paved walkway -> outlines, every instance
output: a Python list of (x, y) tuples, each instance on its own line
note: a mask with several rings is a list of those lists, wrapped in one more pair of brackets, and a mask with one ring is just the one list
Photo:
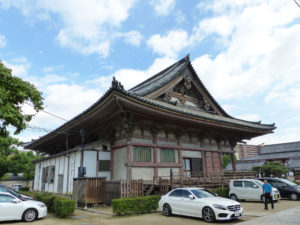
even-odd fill
[(300, 206), (298, 206), (296, 207), (278, 212), (274, 213), (271, 213), (265, 216), (259, 217), (255, 219), (241, 223), (239, 224), (248, 225), (255, 225), (259, 224), (274, 225), (300, 225)]

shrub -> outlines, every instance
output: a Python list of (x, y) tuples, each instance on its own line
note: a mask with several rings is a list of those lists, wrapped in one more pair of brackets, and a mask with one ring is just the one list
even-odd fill
[(221, 197), (228, 198), (229, 194), (229, 188), (215, 188), (217, 189), (212, 189), (210, 190), (211, 192), (216, 194)]
[(66, 217), (70, 215), (74, 212), (75, 208), (75, 201), (73, 200), (67, 199), (60, 197), (55, 197), (54, 201), (53, 199), (53, 204), (55, 211), (56, 215), (60, 218)]
[(300, 181), (295, 181), (297, 180), (293, 181), (295, 184), (300, 185)]
[(160, 196), (147, 196), (143, 197), (134, 197), (130, 198), (114, 199), (112, 201), (112, 206), (113, 212), (117, 215), (125, 215), (142, 214), (149, 213), (155, 211), (158, 207), (158, 202), (160, 198)]
[(21, 187), (20, 186), (19, 191), (24, 191), (29, 192), (30, 190), (30, 188), (28, 187)]
[(32, 196), (35, 200), (43, 202), (47, 207), (49, 212), (53, 212), (54, 213), (59, 217), (65, 217), (70, 215), (74, 212), (75, 208), (75, 201), (63, 198), (63, 197), (56, 196), (50, 193), (44, 192), (25, 192), (23, 191), (19, 193), (21, 193), (30, 196)]

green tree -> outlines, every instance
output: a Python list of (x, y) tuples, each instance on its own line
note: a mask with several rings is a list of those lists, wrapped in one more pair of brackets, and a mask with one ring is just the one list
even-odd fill
[(254, 171), (256, 171), (260, 170), (262, 172), (263, 176), (269, 177), (270, 176), (273, 174), (274, 176), (281, 177), (281, 176), (286, 174), (289, 170), (280, 162), (275, 161), (273, 162), (269, 162), (266, 164), (260, 167), (258, 166), (252, 167), (253, 172)]
[(35, 165), (31, 162), (34, 160), (40, 159), (42, 156), (38, 155), (36, 155), (31, 151), (26, 151), (28, 152), (22, 151), (15, 151), (14, 153), (9, 156), (7, 161), (8, 171), (14, 173), (14, 175), (17, 175), (19, 173), (23, 173), (25, 178), (28, 180), (33, 179), (34, 175)]
[[(231, 155), (226, 154), (222, 156), (222, 162), (223, 168), (224, 170), (231, 161), (232, 163), (232, 160)], [(234, 159), (236, 163), (237, 160), (236, 155), (234, 153)]]
[(12, 137), (10, 137), (8, 132), (7, 131), (0, 135), (0, 181), (8, 171), (8, 159), (11, 154), (17, 151), (17, 145), (21, 144), (20, 143), (18, 140)]
[[(14, 154), (18, 154), (16, 146), (21, 144), (18, 140), (10, 136), (10, 135), (7, 129), (9, 125), (15, 128), (14, 134), (19, 134), (22, 130), (26, 128), (26, 124), (31, 120), (35, 113), (27, 114), (21, 110), (24, 103), (31, 104), (35, 110), (37, 112), (43, 108), (43, 99), (40, 92), (36, 89), (36, 87), (28, 82), (21, 79), (12, 75), (11, 70), (4, 66), (4, 65), (0, 60), (0, 179), (9, 171), (9, 165), (10, 159), (14, 157)], [(30, 169), (26, 170), (30, 172)]]
[(7, 127), (10, 125), (16, 129), (14, 133), (17, 134), (26, 128), (26, 124), (32, 119), (33, 114), (25, 114), (22, 110), (22, 105), (27, 102), (31, 103), (36, 112), (42, 109), (43, 101), (41, 94), (34, 85), (26, 81), (24, 81), (20, 78), (16, 77), (11, 74), (11, 70), (4, 66), (5, 65), (0, 61), (0, 135), (5, 135), (7, 131)]

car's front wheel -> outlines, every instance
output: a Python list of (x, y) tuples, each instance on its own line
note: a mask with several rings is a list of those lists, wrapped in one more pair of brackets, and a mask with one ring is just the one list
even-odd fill
[(293, 193), (292, 195), (291, 193), (291, 199), (294, 200), (298, 200), (298, 198), (297, 194)]
[(38, 214), (37, 210), (35, 209), (28, 209), (23, 213), (22, 220), (25, 222), (31, 222), (35, 220), (37, 218)]
[(209, 207), (205, 207), (202, 212), (202, 218), (203, 218), (205, 222), (214, 222), (216, 218), (215, 217), (214, 211)]
[(172, 215), (172, 211), (170, 205), (168, 204), (164, 204), (163, 207), (163, 214), (168, 217)]

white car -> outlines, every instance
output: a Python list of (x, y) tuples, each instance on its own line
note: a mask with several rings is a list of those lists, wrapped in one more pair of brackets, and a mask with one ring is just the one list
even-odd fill
[(26, 222), (30, 222), (36, 220), (34, 219), (45, 217), (47, 214), (47, 208), (45, 204), (44, 203), (32, 200), (22, 200), (9, 193), (5, 192), (0, 192), (0, 221), (18, 220), (22, 220)]
[(243, 216), (243, 209), (238, 201), (231, 200), (226, 198), (218, 197), (212, 193), (205, 189), (201, 188), (179, 188), (171, 191), (165, 195), (160, 198), (159, 204), (159, 208), (165, 216), (169, 216), (173, 214), (188, 216), (203, 218), (207, 222), (212, 222), (216, 220), (227, 220), (236, 219)]
[[(238, 201), (239, 200), (244, 200), (265, 201), (265, 195), (264, 197), (263, 192), (262, 185), (264, 184), (262, 181), (253, 179), (238, 179), (234, 180), (229, 181), (229, 189), (230, 187), (229, 195), (230, 199)], [(273, 201), (277, 201), (277, 200), (281, 199), (280, 193), (279, 193), (278, 189), (273, 187), (272, 189), (272, 193)]]

